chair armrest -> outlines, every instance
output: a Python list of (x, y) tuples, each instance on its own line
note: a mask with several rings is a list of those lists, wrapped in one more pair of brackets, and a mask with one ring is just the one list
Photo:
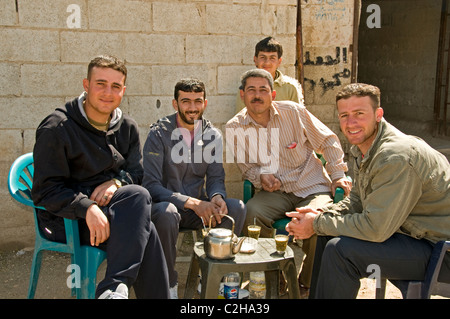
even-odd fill
[(247, 203), (248, 200), (252, 198), (255, 192), (255, 189), (253, 185), (250, 181), (246, 180), (244, 180), (243, 187), (243, 199), (244, 203)]

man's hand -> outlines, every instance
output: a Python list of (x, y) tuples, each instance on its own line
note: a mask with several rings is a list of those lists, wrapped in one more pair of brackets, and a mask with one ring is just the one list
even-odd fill
[(205, 223), (205, 225), (209, 225), (210, 217), (211, 215), (215, 214), (211, 221), (211, 226), (214, 227), (222, 222), (221, 221), (220, 213), (221, 209), (227, 214), (226, 204), (225, 207), (225, 212), (223, 209), (223, 204), (218, 205), (222, 200), (224, 204), (225, 203), (222, 198), (216, 200), (215, 198), (220, 196), (214, 196), (211, 202), (205, 201), (190, 197), (186, 202), (184, 206), (185, 208), (193, 210), (200, 218), (202, 218)]
[(352, 186), (352, 182), (345, 177), (332, 181), (332, 187), (331, 185), (332, 190), (332, 194), (334, 197), (336, 188), (340, 187), (343, 188), (345, 196), (348, 196), (350, 193)]
[(215, 204), (217, 206), (219, 210), (219, 214), (226, 215), (228, 214), (227, 206), (225, 201), (222, 196), (218, 194), (218, 195), (213, 196), (211, 200), (211, 203)]
[(97, 246), (105, 241), (109, 238), (110, 234), (110, 227), (108, 219), (102, 211), (96, 204), (92, 204), (88, 209), (86, 215), (86, 223), (90, 231), (90, 242), (92, 246)]
[(273, 192), (279, 190), (281, 186), (281, 184), (280, 180), (276, 178), (273, 174), (260, 174), (261, 185), (262, 185), (263, 190), (270, 192)]
[(292, 218), (291, 222), (286, 225), (286, 230), (289, 234), (294, 236), (295, 239), (305, 239), (309, 238), (315, 234), (313, 227), (313, 223), (314, 219), (319, 212), (309, 207), (304, 207), (300, 208), (296, 208), (296, 212), (286, 212), (287, 216)]
[(90, 199), (97, 202), (100, 207), (107, 206), (109, 203), (113, 195), (117, 189), (117, 187), (113, 180), (111, 180), (103, 183), (97, 186), (94, 190), (90, 197)]

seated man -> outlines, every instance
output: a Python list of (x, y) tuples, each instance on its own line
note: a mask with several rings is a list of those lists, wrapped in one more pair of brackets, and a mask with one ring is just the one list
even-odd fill
[(113, 57), (101, 56), (92, 60), (89, 64), (87, 78), (83, 80), (85, 92), (78, 98), (57, 109), (42, 121), (37, 130), (34, 151), (34, 164), (35, 170), (32, 191), (32, 197), (36, 205), (46, 207), (38, 213), (39, 226), (48, 239), (65, 243), (64, 218), (79, 219), (80, 239), (82, 244), (96, 246), (107, 251), (107, 266), (105, 278), (99, 283), (95, 297), (106, 298), (128, 298), (128, 287), (134, 286), (137, 298), (168, 298), (169, 293), (167, 269), (160, 241), (155, 228), (151, 221), (151, 198), (147, 190), (140, 185), (143, 176), (142, 158), (137, 123), (118, 108), (124, 95), (127, 70), (123, 62)]
[(177, 112), (161, 119), (151, 126), (144, 148), (144, 173), (143, 186), (149, 190), (155, 202), (152, 208), (152, 219), (158, 231), (164, 250), (168, 266), (171, 298), (177, 298), (178, 280), (175, 269), (176, 245), (179, 227), (199, 229), (203, 226), (202, 222), (208, 226), (212, 215), (212, 227), (217, 225), (231, 229), (232, 221), (228, 218), (222, 218), (219, 214), (227, 214), (235, 220), (235, 232), (238, 236), (241, 232), (246, 213), (246, 208), (242, 201), (226, 197), (225, 184), (225, 174), (222, 163), (223, 150), (221, 133), (208, 120), (203, 117), (203, 113), (207, 105), (205, 87), (202, 81), (194, 79), (186, 79), (177, 83), (174, 92), (173, 107)]
[[(282, 62), (283, 48), (281, 44), (272, 37), (267, 37), (257, 43), (255, 47), (254, 60), (256, 68), (263, 69), (267, 71), (271, 74), (274, 81), (274, 89), (277, 93), (275, 97), (275, 101), (281, 101), (288, 100), (303, 104), (303, 95), (301, 85), (297, 80), (284, 74), (278, 69)], [(239, 89), (237, 94), (236, 107), (236, 114), (246, 106), (241, 98)]]
[[(233, 154), (244, 178), (249, 180), (257, 188), (262, 190), (246, 203), (248, 212), (245, 225), (256, 223), (261, 226), (261, 237), (271, 237), (273, 222), (286, 216), (285, 212), (292, 211), (297, 207), (308, 205), (312, 207), (319, 207), (332, 202), (332, 195), (337, 187), (342, 187), (348, 195), (352, 184), (345, 178), (346, 165), (343, 160), (344, 155), (338, 137), (300, 104), (290, 101), (273, 101), (276, 93), (273, 89), (273, 79), (269, 72), (261, 69), (254, 69), (243, 74), (241, 84), (241, 95), (246, 107), (226, 124), (226, 140), (230, 150), (227, 154)], [(307, 295), (310, 282), (316, 237), (304, 241), (302, 246), (306, 256), (299, 279), (302, 294)], [(323, 155), (327, 162), (326, 167), (331, 178), (324, 169), (321, 161), (316, 156), (314, 151)]]
[[(450, 239), (450, 165), (446, 158), (419, 138), (403, 134), (383, 119), (383, 110), (380, 106), (380, 90), (375, 86), (355, 83), (345, 87), (336, 97), (338, 114), (341, 129), (351, 144), (352, 177), (355, 184), (349, 197), (339, 203), (320, 209), (308, 207), (286, 214), (294, 219), (286, 227), (289, 233), (300, 239), (318, 235), (316, 255), (311, 292), (312, 298), (356, 298), (360, 284), (360, 278), (367, 277), (369, 265), (377, 265), (381, 272), (381, 277), (398, 280), (423, 280), (428, 262), (435, 242)], [(445, 269), (443, 281), (450, 282), (450, 256), (447, 252)]]

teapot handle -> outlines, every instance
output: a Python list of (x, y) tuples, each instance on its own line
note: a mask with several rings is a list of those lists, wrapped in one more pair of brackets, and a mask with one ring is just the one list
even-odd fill
[(213, 215), (219, 215), (227, 217), (232, 221), (232, 234), (234, 234), (235, 223), (234, 219), (230, 216), (226, 214), (213, 214), (210, 216), (209, 225), (209, 229), (211, 229), (211, 223)]

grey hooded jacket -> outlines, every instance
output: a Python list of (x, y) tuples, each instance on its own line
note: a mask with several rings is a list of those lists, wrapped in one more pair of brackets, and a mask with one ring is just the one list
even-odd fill
[(223, 142), (221, 132), (217, 129), (206, 119), (202, 119), (201, 127), (195, 135), (191, 145), (183, 140), (183, 129), (189, 134), (187, 130), (182, 128), (177, 128), (176, 113), (159, 120), (151, 126), (143, 150), (144, 169), (143, 186), (148, 189), (154, 202), (166, 201), (174, 204), (180, 210), (184, 210), (184, 205), (189, 197), (205, 200), (219, 194), (226, 199), (225, 182), (225, 174), (222, 163)]

